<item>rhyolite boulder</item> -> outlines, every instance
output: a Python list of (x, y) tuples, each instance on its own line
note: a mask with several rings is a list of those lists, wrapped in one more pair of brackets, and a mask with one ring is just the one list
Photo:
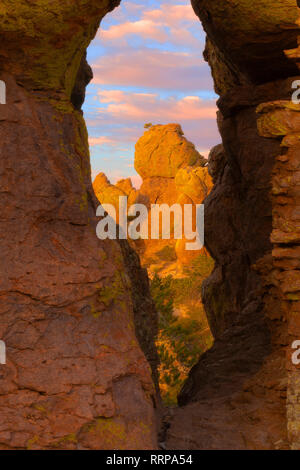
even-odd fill
[(136, 203), (137, 195), (137, 190), (133, 187), (132, 183), (131, 178), (125, 178), (127, 179), (122, 179), (118, 181), (117, 180), (116, 186), (120, 189), (127, 195), (128, 199), (128, 207)]
[[(195, 234), (198, 229), (196, 225), (197, 216), (196, 213), (196, 205), (202, 204), (211, 191), (213, 185), (211, 176), (209, 174), (207, 165), (203, 167), (188, 167), (178, 170), (175, 179), (176, 188), (179, 196), (176, 202), (181, 205), (183, 217), (182, 224), (184, 230), (186, 221), (184, 215), (185, 205), (188, 204), (192, 206), (191, 227)], [(204, 246), (200, 249), (194, 250), (188, 249), (187, 244), (191, 243), (191, 240), (188, 240), (183, 233), (183, 238), (176, 241), (175, 250), (177, 258), (178, 269), (183, 270), (185, 266), (190, 266), (195, 259), (200, 255), (209, 256), (207, 251)]]
[(194, 204), (201, 204), (204, 200), (209, 194), (213, 186), (211, 177), (210, 176), (207, 167), (187, 167), (179, 170), (176, 174), (175, 180), (176, 188), (179, 194), (184, 194), (190, 198)]
[(180, 124), (168, 124), (166, 125), (157, 125), (151, 126), (137, 142), (135, 148), (135, 158), (134, 165), (136, 170), (143, 179), (155, 177), (174, 178), (178, 169), (187, 166), (199, 165), (203, 163), (204, 159), (195, 148), (195, 146), (185, 138)]

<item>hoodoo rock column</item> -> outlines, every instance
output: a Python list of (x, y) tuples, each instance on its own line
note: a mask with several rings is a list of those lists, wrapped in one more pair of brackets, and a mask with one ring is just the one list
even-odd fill
[[(149, 365), (136, 339), (134, 318), (142, 303), (132, 302), (132, 283), (124, 265), (121, 247), (114, 241), (103, 242), (97, 239), (95, 214), (96, 202), (91, 184), (89, 155), (85, 123), (79, 110), (90, 73), (84, 60), (85, 50), (96, 32), (102, 17), (119, 3), (111, 0), (19, 1), (2, 0), (0, 10), (0, 79), (6, 83), (7, 103), (0, 106), (0, 173), (1, 177), (0, 240), (1, 265), (0, 300), (0, 338), (6, 344), (7, 362), (0, 366), (0, 449), (152, 449), (156, 447), (156, 430), (153, 403), (154, 389)], [(148, 286), (143, 283), (144, 296)], [(140, 268), (135, 265), (135, 277)]]

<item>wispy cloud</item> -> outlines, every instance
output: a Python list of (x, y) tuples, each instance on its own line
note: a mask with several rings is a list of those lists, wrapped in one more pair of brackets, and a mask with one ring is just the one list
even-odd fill
[[(175, 5), (163, 3), (157, 8), (142, 9), (131, 3), (127, 11), (129, 15), (139, 13), (139, 19), (128, 21), (119, 22), (119, 24), (113, 24), (106, 28), (99, 30), (97, 37), (102, 39), (106, 43), (113, 45), (115, 41), (127, 40), (134, 35), (138, 35), (141, 40), (151, 39), (160, 43), (184, 44), (186, 46), (199, 46), (199, 42), (195, 37), (190, 30), (192, 27), (199, 26), (199, 22), (189, 3), (185, 4)], [(124, 2), (124, 10), (127, 4)], [(123, 20), (125, 16), (123, 11)]]
[(108, 143), (110, 144), (114, 143), (113, 139), (103, 136), (99, 137), (89, 137), (89, 145), (92, 147), (98, 145), (103, 145)]
[(119, 90), (106, 90), (98, 92), (99, 100), (107, 105), (98, 108), (99, 116), (103, 115), (107, 119), (113, 119), (119, 122), (146, 122), (150, 121), (161, 122), (162, 119), (165, 123), (180, 120), (180, 122), (195, 120), (216, 120), (216, 105), (214, 100), (204, 100), (197, 96), (186, 96), (180, 99), (174, 97), (170, 97), (165, 100), (156, 94), (136, 93), (130, 93)]
[(212, 86), (212, 81), (210, 72), (206, 64), (202, 58), (185, 52), (173, 52), (142, 48), (138, 50), (129, 48), (124, 51), (116, 52), (112, 55), (107, 55), (96, 60), (93, 64), (94, 77), (93, 84), (116, 86), (143, 87), (147, 89), (176, 90), (184, 91), (211, 90)]

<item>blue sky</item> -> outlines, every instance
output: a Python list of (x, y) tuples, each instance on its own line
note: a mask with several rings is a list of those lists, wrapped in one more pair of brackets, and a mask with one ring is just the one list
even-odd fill
[(194, 13), (190, 4), (184, 0), (139, 0), (129, 1), (123, 0), (120, 6), (103, 19), (98, 34), (88, 50), (88, 60), (93, 69), (94, 78), (87, 90), (86, 100), (83, 108), (89, 132), (93, 178), (102, 170), (114, 182), (123, 177), (131, 176), (134, 183), (138, 185), (139, 179), (134, 169), (134, 145), (144, 131), (144, 123), (163, 124), (174, 122), (180, 123), (187, 138), (193, 142), (199, 151), (206, 155), (211, 147), (221, 141), (216, 124), (216, 100), (210, 71), (202, 56), (205, 42), (205, 36), (200, 22)]

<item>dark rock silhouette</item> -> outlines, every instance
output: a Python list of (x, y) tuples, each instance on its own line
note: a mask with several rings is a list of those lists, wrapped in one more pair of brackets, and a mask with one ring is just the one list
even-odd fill
[(85, 94), (86, 86), (89, 84), (93, 77), (93, 73), (91, 68), (88, 63), (86, 58), (87, 54), (85, 53), (84, 57), (82, 58), (80, 66), (78, 70), (76, 79), (74, 87), (72, 91), (71, 97), (71, 101), (75, 108), (75, 109), (80, 110), (84, 102), (85, 98)]

